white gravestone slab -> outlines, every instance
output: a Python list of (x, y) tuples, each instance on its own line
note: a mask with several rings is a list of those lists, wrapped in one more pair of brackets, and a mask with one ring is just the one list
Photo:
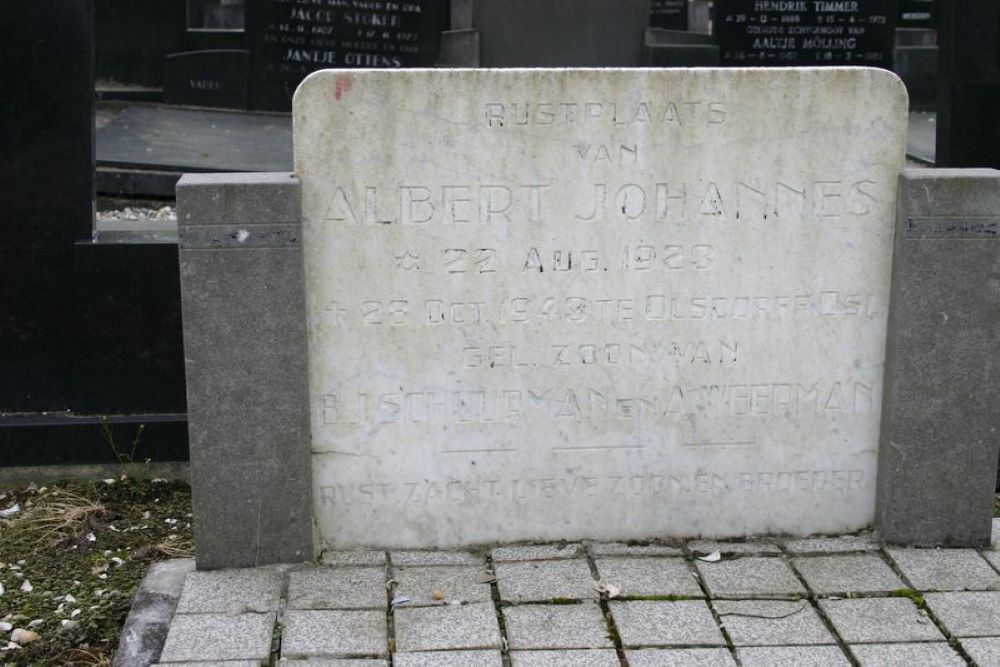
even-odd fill
[(899, 79), (883, 70), (830, 68), (749, 70), (504, 70), (322, 71), (303, 82), (294, 103), (295, 170), (302, 181), (316, 520), (321, 543), (338, 546), (438, 547), (511, 540), (840, 532), (868, 525), (873, 513), (891, 238), (898, 172), (903, 161), (907, 99)]

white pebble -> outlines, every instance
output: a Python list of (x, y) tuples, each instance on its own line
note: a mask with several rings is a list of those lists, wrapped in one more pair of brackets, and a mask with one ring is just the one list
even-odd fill
[(29, 580), (25, 579), (22, 584), (20, 588), (21, 592), (30, 592), (34, 589)]
[(5, 622), (0, 622), (0, 632), (8, 632), (12, 630), (13, 628), (12, 624), (8, 622), (4, 621)]
[(11, 635), (11, 641), (21, 645), (27, 644), (37, 640), (40, 636), (36, 633), (30, 630), (22, 629), (19, 628), (14, 630)]
[(35, 620), (30, 621), (27, 626), (29, 628), (34, 628), (39, 626), (43, 624), (45, 620), (41, 619), (33, 619)]

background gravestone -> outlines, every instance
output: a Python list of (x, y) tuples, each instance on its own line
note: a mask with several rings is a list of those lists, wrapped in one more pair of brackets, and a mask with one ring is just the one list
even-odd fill
[[(895, 25), (894, 4), (893, 0), (865, 0), (861, 2), (817, 2), (813, 0), (790, 2), (762, 2), (758, 0), (716, 0), (713, 30), (720, 44), (721, 60), (724, 65), (760, 66), (845, 65), (891, 67)], [(793, 6), (793, 9), (769, 9), (773, 7)], [(833, 11), (825, 10), (824, 5), (830, 6)]]
[(1000, 106), (1000, 4), (991, 0), (942, 0), (940, 7), (940, 78), (937, 117), (936, 165), (940, 167), (1000, 167), (1000, 125), (997, 121), (997, 110)]
[(473, 20), (481, 40), (481, 66), (486, 67), (591, 67), (639, 66), (642, 61), (643, 31), (649, 25), (651, 0), (475, 0)]
[[(715, 70), (510, 70), (328, 71), (314, 74), (299, 88), (293, 113), (296, 174), (302, 182), (304, 261), (308, 326), (314, 514), (321, 546), (435, 547), (535, 539), (642, 539), (657, 536), (833, 533), (861, 528), (872, 522), (891, 242), (897, 178), (904, 156), (907, 98), (897, 78), (881, 69), (755, 69)], [(351, 140), (330, 131), (351, 123)]]
[(254, 109), (287, 110), (291, 107), (291, 98), (300, 81), (311, 72), (326, 68), (375, 68), (430, 67), (437, 62), (441, 32), (449, 27), (448, 0), (409, 0), (393, 3), (395, 9), (385, 9), (386, 3), (376, 3), (378, 8), (371, 8), (372, 3), (356, 0), (296, 4), (275, 0), (252, 0), (247, 8), (247, 24), (249, 47), (251, 51), (251, 103)]
[(168, 55), (165, 62), (163, 102), (173, 104), (242, 109), (247, 109), (250, 52), (242, 50), (218, 50), (187, 52)]
[(688, 29), (688, 0), (651, 0), (650, 26), (658, 28), (683, 31)]

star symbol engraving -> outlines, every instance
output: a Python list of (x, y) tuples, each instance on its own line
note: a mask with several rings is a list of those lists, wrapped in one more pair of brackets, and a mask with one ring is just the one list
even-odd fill
[(401, 255), (397, 255), (395, 258), (397, 267), (405, 271), (420, 270), (419, 260), (419, 256), (411, 254), (408, 250)]

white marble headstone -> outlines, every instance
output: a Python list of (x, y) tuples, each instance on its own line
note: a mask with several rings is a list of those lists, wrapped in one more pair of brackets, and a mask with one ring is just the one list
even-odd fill
[(495, 70), (323, 71), (310, 76), (295, 94), (295, 168), (302, 181), (316, 520), (321, 543), (334, 546), (443, 547), (499, 541), (835, 532), (861, 528), (872, 521), (896, 182), (904, 157), (907, 101), (903, 86), (893, 74), (873, 68), (743, 70)]

